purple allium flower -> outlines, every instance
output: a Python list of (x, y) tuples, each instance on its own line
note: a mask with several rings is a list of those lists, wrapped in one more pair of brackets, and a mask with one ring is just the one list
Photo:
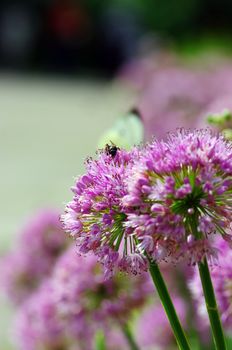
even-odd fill
[[(171, 329), (166, 315), (160, 303), (156, 303), (148, 306), (139, 317), (136, 327), (138, 336), (138, 343), (143, 350), (147, 350), (160, 349), (158, 350), (176, 349), (176, 342)], [(176, 309), (180, 318), (182, 324), (186, 326), (186, 306), (182, 298), (175, 297), (173, 300)]]
[(231, 111), (232, 73), (232, 66), (230, 62), (224, 58), (210, 63), (207, 60), (207, 66), (196, 64), (187, 65), (180, 61), (178, 57), (171, 56), (168, 52), (163, 52), (150, 56), (140, 58), (125, 67), (123, 77), (139, 90), (139, 95), (136, 107), (139, 111), (143, 122), (146, 139), (148, 140), (154, 135), (159, 138), (165, 137), (167, 132), (175, 130), (177, 127), (194, 128), (204, 127), (209, 113), (214, 116), (215, 124), (211, 120), (210, 127), (217, 126), (217, 130), (225, 129), (225, 134), (232, 138), (231, 122), (228, 130), (226, 126), (229, 120), (226, 120), (225, 126), (218, 122), (217, 115), (227, 109)]
[[(75, 318), (70, 316), (69, 322), (63, 317), (56, 300), (54, 287), (50, 282), (46, 281), (40, 287), (19, 309), (17, 313), (12, 334), (15, 344), (19, 350), (96, 350), (95, 346), (96, 332), (101, 329), (101, 325), (91, 322), (91, 320), (87, 320), (81, 315)], [(112, 350), (122, 349), (127, 350), (128, 348), (125, 341), (121, 335), (106, 324), (103, 330), (107, 349)], [(79, 301), (77, 298), (77, 305)]]
[(150, 75), (150, 78), (143, 90), (136, 106), (140, 112), (144, 125), (146, 139), (150, 140), (154, 135), (159, 138), (164, 138), (167, 134), (168, 131), (174, 131), (178, 127), (192, 128), (197, 126), (196, 125), (198, 117), (202, 110), (206, 108), (207, 104), (211, 101), (212, 97), (208, 88), (208, 76), (204, 71), (190, 69), (185, 67), (171, 66), (156, 71)]
[(102, 272), (102, 266), (97, 263), (97, 258), (94, 256), (85, 257), (77, 256), (75, 249), (71, 246), (57, 262), (53, 274), (50, 278), (49, 282), (45, 281), (38, 291), (27, 301), (22, 306), (17, 317), (16, 328), (16, 337), (20, 344), (23, 350), (50, 350), (63, 349), (70, 350), (74, 349), (89, 350), (94, 349), (95, 335), (101, 329), (106, 338), (107, 349), (117, 349), (113, 340), (117, 337), (117, 344), (124, 344), (119, 348), (127, 349), (126, 343), (118, 333), (120, 333), (119, 326), (116, 333), (113, 327), (122, 325), (130, 319), (134, 310), (144, 305), (150, 292), (150, 288), (144, 275), (140, 275), (133, 278), (126, 278), (115, 274), (112, 279), (105, 281)]
[(211, 233), (219, 233), (227, 240), (231, 241), (231, 236), (227, 233), (231, 220), (232, 203), (231, 199), (232, 183), (232, 148), (230, 143), (225, 141), (223, 137), (214, 135), (208, 130), (202, 130), (190, 132), (181, 130), (175, 134), (171, 134), (167, 141), (155, 141), (147, 146), (137, 163), (132, 168), (127, 178), (129, 194), (123, 198), (123, 204), (129, 208), (134, 207), (130, 214), (127, 214), (127, 220), (125, 226), (133, 229), (139, 243), (138, 248), (141, 254), (147, 253), (157, 261), (170, 258), (172, 260), (183, 256), (193, 263), (199, 262), (206, 256), (212, 258), (216, 256)]
[(97, 258), (94, 256), (82, 257), (77, 255), (75, 250), (71, 248), (59, 259), (53, 273), (53, 283), (56, 294), (56, 298), (60, 312), (63, 318), (68, 318), (70, 325), (76, 323), (71, 320), (84, 317), (87, 320), (95, 321), (98, 326), (101, 324), (105, 325), (110, 322), (114, 322), (122, 324), (130, 319), (133, 311), (143, 306), (151, 292), (151, 286), (147, 278), (147, 274), (142, 274), (132, 278), (129, 276), (123, 276), (120, 274), (116, 274), (110, 279), (105, 280), (102, 272), (102, 265), (97, 263)]
[(54, 301), (54, 290), (50, 282), (46, 281), (38, 289), (19, 309), (16, 315), (14, 334), (14, 338), (17, 343), (18, 348), (24, 350), (54, 350), (58, 349), (63, 350), (68, 349), (68, 340), (62, 320), (58, 315), (56, 304)]
[(126, 212), (122, 205), (122, 199), (127, 193), (127, 189), (124, 182), (126, 178), (127, 169), (132, 167), (133, 163), (139, 156), (139, 149), (135, 147), (132, 151), (128, 152), (118, 149), (114, 157), (106, 151), (100, 152), (97, 160), (89, 159), (86, 163), (86, 174), (77, 179), (75, 186), (73, 187), (74, 197), (72, 201), (66, 206), (66, 214), (62, 216), (63, 225), (65, 230), (75, 237), (79, 253), (84, 254), (91, 252), (98, 256), (105, 268), (105, 273), (106, 277), (111, 275), (113, 271), (118, 267), (125, 270), (130, 270), (135, 272), (146, 269), (146, 261), (141, 255), (137, 254), (135, 242), (131, 234), (134, 231), (129, 228), (124, 228), (124, 223), (126, 219)]
[[(217, 238), (216, 245), (219, 251), (218, 264), (211, 268), (211, 275), (213, 283), (219, 310), (221, 314), (221, 319), (224, 327), (231, 333), (232, 331), (232, 272), (231, 268), (232, 254), (232, 250), (224, 240), (218, 239)], [(199, 276), (195, 271), (194, 275), (192, 279), (189, 284), (191, 290), (196, 304), (199, 316), (201, 316), (204, 321), (206, 326), (209, 323), (206, 310), (203, 293)]]
[(1, 287), (5, 290), (6, 294), (13, 302), (18, 304), (25, 300), (31, 292), (35, 290), (44, 278), (48, 276), (51, 272), (54, 264), (59, 255), (64, 251), (67, 246), (67, 240), (59, 220), (59, 214), (53, 210), (43, 210), (30, 219), (27, 225), (19, 236), (19, 238), (14, 250), (7, 255), (2, 259), (0, 267), (1, 273)]

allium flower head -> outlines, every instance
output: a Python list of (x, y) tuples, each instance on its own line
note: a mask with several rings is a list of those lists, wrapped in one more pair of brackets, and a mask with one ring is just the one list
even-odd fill
[(65, 230), (75, 237), (79, 253), (84, 254), (91, 252), (98, 256), (105, 267), (105, 273), (108, 277), (116, 267), (134, 270), (134, 265), (140, 265), (142, 270), (146, 268), (145, 260), (136, 253), (134, 241), (131, 236), (131, 229), (123, 227), (126, 216), (126, 212), (122, 205), (122, 199), (127, 193), (127, 188), (125, 184), (127, 169), (131, 167), (139, 155), (139, 149), (135, 148), (129, 152), (118, 149), (115, 155), (111, 155), (107, 150), (100, 152), (97, 160), (88, 159), (86, 163), (86, 174), (78, 178), (73, 188), (74, 198), (66, 207), (66, 214), (62, 216), (63, 225)]
[(77, 256), (75, 249), (70, 248), (61, 258), (57, 263), (53, 275), (53, 285), (56, 292), (56, 298), (62, 318), (66, 318), (72, 328), (78, 318), (90, 323), (95, 321), (99, 328), (100, 323), (104, 326), (110, 322), (123, 323), (128, 321), (132, 315), (133, 310), (143, 306), (151, 292), (151, 287), (145, 274), (138, 275), (133, 278), (129, 276), (122, 276), (120, 273), (116, 274), (110, 279), (105, 280), (104, 277), (101, 264), (97, 263), (97, 258), (93, 255), (86, 257)]
[(24, 350), (54, 350), (58, 349), (63, 350), (68, 349), (68, 340), (67, 335), (64, 329), (64, 325), (61, 318), (58, 317), (57, 309), (54, 298), (54, 290), (51, 283), (46, 281), (38, 289), (21, 307), (16, 315), (16, 320), (15, 320), (13, 337), (17, 343), (17, 348)]
[(186, 67), (172, 66), (174, 67), (166, 67), (150, 74), (147, 84), (144, 88), (137, 106), (141, 114), (144, 123), (146, 139), (150, 140), (153, 135), (159, 138), (165, 137), (168, 131), (173, 131), (178, 127), (192, 128), (196, 126), (196, 122), (199, 114), (207, 105), (212, 97), (212, 91), (208, 88), (209, 82), (207, 73), (199, 70), (192, 70)]
[(128, 216), (126, 226), (134, 229), (135, 234), (139, 242), (140, 251), (149, 254), (154, 260), (161, 260), (168, 257), (173, 258), (185, 256), (193, 263), (201, 261), (204, 256), (214, 257), (216, 253), (211, 242), (211, 233), (219, 233), (230, 243), (231, 237), (227, 232), (231, 221), (232, 201), (231, 197), (232, 185), (232, 148), (230, 143), (224, 140), (222, 136), (213, 135), (209, 130), (189, 131), (181, 130), (171, 135), (167, 141), (155, 141), (145, 149), (143, 154), (133, 167), (128, 177), (128, 193), (123, 200), (123, 204), (131, 208), (134, 204), (134, 208)]
[[(232, 329), (232, 273), (231, 268), (232, 254), (232, 250), (224, 240), (218, 239), (217, 238), (216, 245), (220, 253), (218, 260), (218, 264), (211, 268), (211, 275), (214, 286), (215, 292), (223, 326), (231, 333)], [(205, 325), (208, 325), (208, 320), (207, 313), (205, 305), (203, 293), (200, 280), (199, 275), (195, 272), (193, 277), (189, 284), (197, 307), (198, 313), (201, 316), (205, 323)]]
[(144, 275), (140, 275), (133, 278), (114, 275), (112, 279), (105, 280), (102, 271), (102, 266), (98, 264), (95, 256), (82, 257), (77, 255), (74, 247), (70, 247), (57, 262), (52, 275), (23, 305), (17, 316), (16, 329), (16, 339), (24, 350), (54, 350), (58, 349), (73, 350), (88, 350), (95, 349), (94, 343), (96, 334), (100, 329), (104, 333), (107, 349), (116, 349), (121, 348), (126, 349), (121, 344), (125, 345), (125, 341), (119, 335), (116, 345), (113, 341), (116, 335), (114, 326), (120, 334), (119, 327), (129, 320), (134, 310), (144, 305), (150, 292), (150, 288)]
[(48, 209), (50, 210), (43, 210), (35, 215), (28, 223), (19, 236), (19, 238), (14, 250), (3, 258), (0, 265), (1, 274), (1, 287), (5, 290), (8, 297), (15, 303), (21, 303), (31, 293), (36, 289), (43, 279), (51, 273), (53, 266), (56, 260), (67, 247), (67, 241), (66, 236), (60, 224), (58, 211)]

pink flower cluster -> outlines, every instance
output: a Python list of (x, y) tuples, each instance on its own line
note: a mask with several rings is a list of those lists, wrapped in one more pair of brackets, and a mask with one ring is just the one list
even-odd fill
[[(136, 327), (136, 334), (138, 334), (138, 342), (142, 350), (153, 350), (155, 345), (158, 350), (176, 349), (176, 343), (167, 318), (161, 304), (159, 303), (154, 303), (145, 308), (138, 320)], [(176, 309), (180, 318), (182, 324), (186, 326), (187, 320), (186, 310), (186, 306), (184, 300), (179, 297), (175, 297), (173, 301)]]
[(64, 331), (62, 319), (57, 316), (57, 309), (54, 300), (54, 290), (50, 282), (46, 281), (39, 288), (35, 293), (31, 295), (28, 299), (17, 312), (14, 326), (13, 337), (14, 341), (17, 342), (17, 348), (24, 350), (51, 350), (60, 349), (62, 350), (67, 349), (68, 341), (67, 334), (64, 335)]
[(150, 76), (142, 91), (136, 106), (140, 113), (144, 124), (145, 132), (145, 137), (150, 140), (154, 135), (159, 138), (165, 137), (168, 131), (173, 131), (178, 127), (192, 128), (196, 126), (200, 116), (204, 111), (215, 95), (211, 89), (209, 89), (210, 83), (210, 75), (206, 72), (190, 69), (186, 67), (168, 66), (153, 72)]
[(139, 249), (149, 254), (155, 260), (185, 256), (193, 263), (200, 261), (206, 254), (213, 257), (216, 253), (211, 242), (211, 233), (219, 232), (226, 240), (231, 238), (225, 231), (230, 226), (231, 201), (232, 147), (220, 136), (215, 136), (207, 130), (189, 132), (181, 131), (170, 136), (166, 142), (155, 141), (145, 149), (143, 155), (132, 169), (128, 182), (128, 195), (123, 198), (124, 205), (130, 207), (135, 203), (135, 212), (127, 215), (126, 227), (133, 227), (139, 242)]
[[(128, 277), (116, 275), (111, 279), (107, 281), (104, 280), (101, 267), (94, 256), (85, 258), (81, 257), (77, 257), (75, 249), (71, 246), (57, 262), (52, 275), (48, 281), (45, 281), (38, 291), (26, 302), (18, 313), (16, 325), (16, 335), (22, 350), (28, 350), (47, 349), (51, 350), (56, 349), (83, 349), (90, 350), (95, 348), (95, 339), (96, 333), (100, 330), (104, 331), (107, 348), (111, 350), (116, 349), (115, 344), (112, 340), (116, 335), (113, 330), (113, 325), (120, 326), (127, 322), (132, 315), (133, 310), (141, 308), (145, 303), (150, 293), (150, 286), (147, 281), (146, 275), (141, 275), (136, 278), (131, 279)], [(123, 337), (118, 337), (117, 345), (126, 350), (127, 346)]]
[[(123, 227), (126, 216), (126, 213), (122, 203), (122, 198), (126, 195), (127, 191), (125, 182), (127, 174), (128, 168), (131, 168), (134, 162), (139, 156), (139, 149), (134, 148), (132, 151), (128, 152), (119, 149), (113, 158), (107, 151), (99, 153), (98, 160), (88, 159), (86, 163), (86, 174), (77, 179), (76, 183), (72, 190), (74, 194), (73, 200), (66, 206), (66, 214), (62, 216), (63, 225), (65, 230), (75, 237), (78, 250), (80, 254), (85, 254), (91, 251), (102, 261), (105, 267), (105, 273), (110, 275), (113, 269), (118, 266), (127, 265), (127, 261), (130, 260), (130, 255), (136, 256), (136, 247), (133, 240), (130, 235), (130, 230)], [(124, 250), (126, 250), (126, 254), (120, 246), (123, 238), (124, 244)], [(141, 257), (138, 254), (138, 263)], [(130, 264), (132, 270), (134, 264)], [(126, 234), (123, 234), (124, 230)]]
[(18, 348), (25, 350), (55, 350), (59, 349), (72, 350), (88, 350), (95, 349), (95, 340), (98, 335), (99, 329), (104, 335), (107, 349), (116, 350), (120, 347), (127, 350), (127, 342), (120, 329), (126, 323), (131, 319), (133, 311), (143, 307), (151, 292), (151, 286), (148, 282), (147, 275), (140, 275), (133, 279), (117, 274), (111, 279), (105, 280), (103, 275), (102, 266), (98, 264), (96, 256), (82, 257), (77, 255), (75, 247), (68, 247), (68, 240), (61, 226), (58, 214), (52, 210), (43, 210), (30, 220), (27, 226), (23, 231), (15, 250), (3, 259), (1, 266), (1, 281), (6, 293), (17, 306), (17, 311), (13, 336)]
[(82, 301), (78, 306), (78, 313), (81, 317), (90, 318), (98, 324), (112, 321), (120, 323), (124, 323), (130, 318), (132, 310), (137, 309), (143, 306), (152, 289), (150, 283), (148, 283), (147, 274), (143, 274), (139, 275), (134, 278), (117, 274), (111, 279), (105, 280), (102, 271), (102, 266), (98, 264), (96, 256), (81, 257), (77, 257), (76, 250), (71, 247), (59, 260), (56, 265), (52, 276), (54, 288), (56, 291), (56, 298), (59, 304), (59, 308), (62, 312), (63, 317), (67, 316), (69, 319), (72, 312), (77, 318), (77, 300)]
[(118, 149), (115, 158), (105, 152), (100, 152), (98, 160), (88, 160), (86, 174), (77, 180), (74, 189), (74, 199), (67, 205), (66, 213), (62, 218), (65, 230), (75, 237), (80, 254), (94, 253), (104, 265), (107, 277), (117, 268), (135, 274), (147, 269), (148, 265), (148, 258), (158, 262), (165, 260), (175, 261), (181, 258), (186, 258), (191, 264), (202, 260), (206, 256), (214, 259), (217, 253), (213, 243), (213, 233), (220, 233), (230, 244), (231, 236), (226, 232), (230, 224), (232, 204), (231, 200), (232, 182), (232, 145), (221, 136), (213, 135), (209, 130), (191, 131), (180, 130), (165, 141), (156, 141), (142, 148), (127, 153)]
[(164, 53), (160, 55), (155, 55), (144, 60), (138, 60), (124, 70), (123, 79), (128, 81), (139, 90), (138, 99), (136, 107), (140, 113), (144, 126), (146, 140), (150, 140), (154, 135), (159, 138), (165, 137), (167, 132), (173, 131), (178, 127), (190, 128), (210, 125), (220, 130), (228, 129), (232, 130), (232, 121), (224, 123), (208, 123), (208, 116), (212, 114), (220, 114), (226, 109), (232, 112), (231, 98), (232, 84), (232, 68), (231, 63), (220, 61), (216, 63), (207, 64), (207, 67), (203, 67), (198, 64), (185, 65), (176, 57)]
[(50, 209), (45, 209), (33, 216), (31, 219), (23, 230), (13, 251), (4, 257), (2, 258), (0, 266), (1, 274), (1, 284), (6, 294), (14, 303), (19, 304), (27, 298), (51, 272), (54, 264), (57, 259), (67, 247), (67, 240), (59, 220), (59, 213)]

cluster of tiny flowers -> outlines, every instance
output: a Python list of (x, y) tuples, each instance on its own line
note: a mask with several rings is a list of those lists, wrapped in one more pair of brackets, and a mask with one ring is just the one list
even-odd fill
[(208, 130), (186, 131), (182, 129), (174, 134), (170, 134), (166, 141), (156, 141), (135, 152), (118, 151), (115, 158), (105, 152), (101, 153), (97, 161), (90, 160), (87, 164), (87, 174), (78, 179), (74, 191), (75, 195), (73, 201), (67, 205), (66, 213), (63, 217), (64, 229), (76, 237), (79, 253), (84, 254), (91, 251), (100, 258), (105, 267), (107, 275), (111, 274), (115, 266), (129, 272), (137, 273), (147, 269), (148, 261), (152, 259), (158, 262), (164, 260), (176, 261), (183, 257), (193, 264), (197, 263), (207, 256), (212, 260), (216, 259), (217, 253), (213, 243), (213, 233), (220, 233), (230, 244), (232, 236), (226, 232), (230, 225), (232, 205), (232, 148), (230, 143), (224, 140), (223, 136), (213, 134)]
[[(177, 127), (194, 128), (204, 127), (207, 125), (213, 129), (221, 130), (232, 139), (232, 123), (222, 118), (218, 118), (218, 114), (223, 114), (226, 109), (232, 112), (231, 105), (232, 79), (232, 67), (231, 63), (225, 61), (215, 62), (203, 69), (199, 65), (193, 66), (183, 65), (177, 57), (165, 52), (159, 55), (144, 58), (131, 63), (124, 72), (124, 79), (129, 80), (133, 86), (138, 88), (140, 92), (136, 107), (139, 111), (144, 125), (145, 136), (148, 141), (154, 135), (159, 138), (165, 137), (167, 132), (174, 131)], [(217, 117), (208, 119), (208, 116), (213, 114)]]
[[(116, 335), (113, 325), (122, 325), (129, 320), (132, 315), (133, 310), (143, 306), (150, 291), (150, 287), (145, 276), (138, 276), (134, 279), (126, 278), (116, 275), (111, 279), (105, 281), (102, 272), (102, 266), (98, 264), (95, 256), (83, 257), (77, 257), (75, 249), (71, 246), (57, 262), (49, 282), (45, 281), (38, 291), (23, 305), (17, 317), (15, 334), (17, 340), (23, 350), (47, 350), (66, 349), (70, 350), (75, 349), (90, 350), (95, 348), (94, 344), (96, 335), (99, 330), (103, 331), (108, 349), (117, 349), (113, 340)], [(125, 350), (127, 347), (124, 339), (118, 336), (116, 345)]]
[(126, 217), (126, 212), (122, 205), (122, 199), (127, 193), (125, 182), (128, 168), (131, 168), (134, 162), (139, 156), (139, 149), (135, 148), (129, 152), (118, 149), (115, 156), (106, 151), (99, 152), (97, 160), (88, 159), (86, 163), (86, 174), (77, 179), (75, 186), (72, 189), (74, 193), (74, 199), (66, 206), (66, 214), (62, 216), (63, 225), (65, 230), (75, 237), (78, 250), (80, 254), (85, 254), (92, 252), (98, 257), (105, 267), (105, 277), (110, 276), (117, 266), (123, 270), (137, 271), (137, 265), (141, 265), (145, 271), (147, 265), (142, 258), (137, 254), (135, 245), (131, 233), (131, 229), (123, 228)]
[(79, 304), (77, 300), (75, 305), (71, 305), (75, 308), (71, 311), (68, 319), (63, 316), (56, 298), (56, 291), (52, 282), (52, 280), (48, 281), (44, 281), (39, 288), (21, 307), (16, 314), (12, 335), (14, 340), (17, 345), (17, 349), (24, 350), (90, 350), (94, 349), (94, 336), (96, 331), (96, 327), (93, 323), (87, 322), (79, 310)]
[(144, 123), (146, 139), (150, 139), (154, 135), (159, 138), (165, 138), (168, 131), (174, 131), (178, 127), (192, 128), (196, 126), (199, 116), (204, 110), (212, 99), (212, 91), (208, 87), (210, 84), (209, 74), (205, 72), (197, 70), (194, 71), (187, 68), (174, 66), (169, 66), (154, 72), (149, 77), (136, 106), (140, 112)]
[[(222, 322), (227, 331), (231, 333), (232, 329), (232, 275), (231, 268), (232, 250), (224, 240), (218, 239), (215, 243), (220, 253), (217, 264), (211, 268), (211, 275), (214, 287)], [(195, 301), (199, 316), (202, 317), (203, 322), (204, 320), (205, 326), (209, 323), (202, 290), (199, 275), (195, 272), (189, 284), (193, 296)]]
[[(101, 265), (97, 263), (97, 259), (94, 255), (86, 257), (77, 256), (75, 249), (71, 248), (61, 258), (58, 262), (54, 270), (53, 277), (53, 284), (56, 291), (56, 298), (62, 317), (69, 319), (70, 326), (75, 323), (71, 319), (83, 318), (99, 325), (104, 325), (112, 321), (118, 323), (122, 324), (128, 321), (132, 314), (133, 310), (141, 308), (145, 304), (147, 299), (150, 294), (152, 289), (146, 274), (141, 274), (133, 278), (116, 274), (110, 279), (105, 280)], [(76, 302), (80, 299), (80, 303)]]
[(144, 150), (144, 154), (134, 166), (128, 179), (128, 195), (123, 198), (124, 205), (130, 207), (136, 202), (135, 213), (128, 214), (126, 226), (133, 227), (139, 242), (140, 251), (148, 254), (155, 260), (172, 258), (186, 257), (191, 264), (201, 261), (207, 255), (213, 258), (217, 256), (214, 248), (212, 234), (218, 232), (230, 243), (231, 237), (227, 232), (230, 224), (232, 205), (231, 195), (232, 187), (232, 148), (230, 143), (225, 141), (222, 136), (214, 136), (209, 130), (202, 130), (191, 132), (181, 130), (175, 134), (171, 135), (166, 142), (155, 141)]
[(54, 300), (54, 290), (52, 284), (48, 281), (44, 281), (35, 293), (30, 296), (23, 304), (16, 314), (14, 325), (13, 338), (17, 345), (17, 349), (28, 350), (54, 350), (58, 349), (63, 350), (68, 349), (68, 340), (67, 335), (64, 330), (64, 325), (61, 318), (58, 317), (57, 309)]
[(1, 271), (1, 287), (5, 290), (6, 294), (14, 303), (18, 304), (25, 300), (38, 286), (44, 278), (48, 276), (51, 272), (56, 259), (60, 256), (67, 246), (67, 240), (59, 220), (59, 214), (53, 210), (43, 210), (31, 218), (31, 219), (23, 230), (15, 247), (14, 250), (1, 259), (0, 269)]

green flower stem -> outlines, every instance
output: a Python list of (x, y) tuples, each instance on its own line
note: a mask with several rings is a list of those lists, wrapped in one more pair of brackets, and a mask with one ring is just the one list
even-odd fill
[(126, 339), (131, 350), (140, 350), (134, 338), (129, 326), (127, 325), (129, 324), (124, 324), (120, 326), (122, 327), (121, 328), (124, 335)]
[[(214, 290), (206, 257), (205, 257), (203, 261), (198, 263), (198, 265), (202, 286), (206, 304), (206, 306), (210, 322), (214, 342), (216, 350), (225, 350), (227, 349), (224, 336), (220, 318), (216, 300)], [(190, 224), (192, 232), (197, 239), (202, 239), (203, 235), (198, 229), (198, 217), (193, 217)]]
[(105, 337), (103, 331), (98, 331), (96, 335), (95, 344), (95, 350), (107, 350), (106, 346)]
[(167, 316), (169, 320), (171, 326), (178, 345), (179, 349), (184, 350), (190, 350), (190, 347), (186, 338), (186, 336), (177, 315), (175, 309), (163, 278), (158, 266), (155, 262), (150, 260), (150, 268), (149, 266), (150, 273), (159, 296)]
[(204, 258), (203, 262), (198, 263), (199, 271), (203, 289), (206, 305), (210, 321), (213, 338), (216, 350), (225, 350), (227, 349), (224, 336), (220, 318), (219, 314), (216, 300), (213, 286), (208, 266), (207, 260), (208, 259)]

